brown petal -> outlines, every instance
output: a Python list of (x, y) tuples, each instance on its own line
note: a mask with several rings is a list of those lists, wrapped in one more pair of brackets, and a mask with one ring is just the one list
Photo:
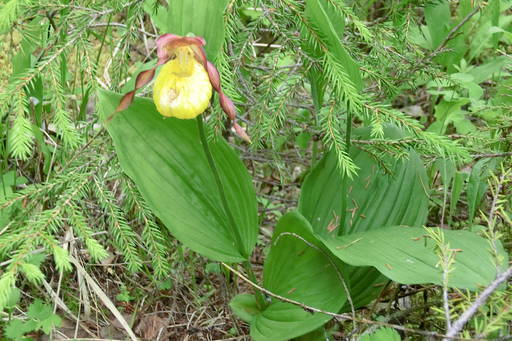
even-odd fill
[(224, 112), (228, 115), (229, 119), (234, 121), (236, 118), (236, 109), (233, 103), (230, 98), (226, 96), (223, 92), (219, 92), (219, 101)]
[[(114, 112), (118, 112), (127, 109), (133, 101), (136, 91), (150, 82), (153, 78), (155, 73), (156, 66), (150, 69), (140, 72), (137, 76), (135, 84), (134, 90), (131, 91), (125, 94), (120, 101), (118, 106)], [(108, 121), (113, 117), (110, 117), (106, 120)]]
[[(134, 90), (125, 94), (120, 101), (119, 104), (116, 109), (115, 112), (119, 112), (128, 108), (129, 106), (133, 101), (134, 96), (135, 94), (135, 90)], [(107, 117), (107, 121), (108, 121), (113, 117), (109, 117), (108, 119)]]
[(207, 60), (205, 51), (203, 47), (201, 46), (194, 45), (190, 45), (194, 53), (194, 56), (197, 61), (202, 64), (205, 69), (207, 69)]
[(215, 66), (210, 62), (208, 60), (207, 65), (207, 70), (209, 78), (213, 88), (218, 92), (221, 92), (221, 82), (219, 73)]
[(164, 59), (170, 58), (168, 46), (173, 44), (175, 42), (181, 38), (182, 37), (172, 34), (168, 33), (160, 36), (156, 39), (157, 52), (159, 60)]
[(235, 124), (234, 122), (233, 127), (237, 135), (245, 141), (249, 143), (252, 143), (251, 139), (242, 127), (236, 123)]
[(200, 46), (204, 46), (206, 45), (206, 41), (203, 37), (199, 36), (194, 36), (196, 37), (191, 37), (191, 38), (196, 40)]
[(153, 68), (148, 70), (140, 72), (136, 78), (135, 89), (139, 89), (148, 83), (153, 79), (155, 72), (155, 68)]
[[(174, 56), (173, 51), (178, 47), (184, 46), (188, 46), (200, 48), (206, 44), (204, 38), (200, 37), (192, 37), (180, 36), (168, 33), (164, 34), (157, 38), (156, 42), (157, 48), (157, 52), (159, 60), (168, 59)], [(206, 57), (203, 58), (206, 60)], [(159, 61), (159, 65), (161, 64)], [(202, 64), (205, 65), (205, 63)]]

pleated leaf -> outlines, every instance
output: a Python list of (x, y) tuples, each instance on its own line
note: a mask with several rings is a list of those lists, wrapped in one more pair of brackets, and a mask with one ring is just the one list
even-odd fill
[(224, 40), (224, 22), (223, 15), (229, 0), (171, 0), (169, 3), (167, 26), (168, 24), (168, 33), (183, 35), (190, 33), (204, 37), (207, 43), (205, 47), (208, 59), (214, 60), (220, 50)]
[[(373, 266), (390, 279), (403, 284), (422, 284), (427, 283), (442, 284), (442, 269), (436, 265), (440, 260), (435, 251), (435, 243), (424, 228), (394, 226), (342, 236), (337, 238), (323, 238), (324, 243), (334, 254), (347, 263), (356, 266)], [(448, 282), (450, 287), (474, 290), (487, 285), (496, 278), (496, 270), (495, 261), (491, 251), (490, 243), (485, 239), (472, 232), (466, 231), (441, 230), (445, 241), (455, 253), (455, 260), (453, 271), (449, 273)], [(501, 253), (506, 259), (506, 254)]]
[[(392, 225), (422, 226), (426, 221), (428, 200), (426, 187), (428, 182), (423, 164), (415, 152), (411, 152), (408, 160), (400, 161), (387, 160), (391, 165), (391, 173), (387, 174), (371, 156), (356, 147), (352, 147), (350, 155), (359, 169), (357, 176), (352, 179), (347, 179), (347, 196), (343, 196), (342, 189), (343, 177), (337, 166), (337, 161), (332, 152), (326, 154), (306, 179), (303, 186), (299, 203), (299, 210), (310, 222), (316, 234), (322, 235), (339, 234), (344, 235)], [(397, 131), (390, 129), (386, 129), (387, 136), (397, 136)], [(355, 134), (363, 139), (368, 137), (367, 133), (359, 131)], [(343, 218), (339, 233), (336, 220)], [(342, 201), (346, 203), (346, 212), (341, 213)]]
[[(157, 112), (152, 100), (137, 98), (133, 104), (123, 112), (117, 113), (111, 121), (106, 123), (123, 170), (135, 183), (149, 206), (176, 238), (189, 248), (215, 261), (236, 262), (247, 260), (255, 244), (258, 231), (256, 197), (250, 176), (237, 154), (223, 139), (209, 144), (224, 186), (227, 198), (234, 216), (236, 227), (240, 232), (243, 245), (237, 245), (221, 202), (220, 196), (199, 139), (197, 124), (196, 120), (165, 119)], [(103, 117), (110, 117), (122, 96), (111, 92), (99, 91), (99, 110)]]
[[(322, 245), (312, 234), (311, 225), (297, 212), (291, 212), (282, 217), (277, 226), (272, 239), (272, 246), (264, 266), (264, 287), (274, 293), (302, 303), (312, 307), (334, 312), (338, 311), (347, 300), (342, 285), (338, 271), (326, 252), (321, 249)], [(247, 295), (238, 295), (231, 304), (236, 314), (250, 323), (252, 338), (257, 341), (274, 341), (285, 340), (305, 334), (318, 328), (332, 318), (328, 315), (308, 312), (301, 307), (273, 299), (271, 303), (262, 311), (258, 309), (254, 299)]]
[(396, 330), (389, 328), (380, 328), (375, 331), (375, 332), (361, 336), (358, 341), (400, 341), (401, 339), (400, 335)]
[[(378, 163), (367, 153), (353, 146), (349, 154), (359, 168), (358, 174), (352, 179), (347, 179), (347, 195), (343, 195), (343, 177), (337, 166), (337, 159), (333, 152), (327, 153), (306, 179), (303, 186), (299, 203), (299, 210), (310, 222), (316, 235), (324, 237), (357, 233), (392, 225), (422, 226), (426, 222), (428, 203), (426, 184), (428, 183), (425, 171), (420, 159), (415, 153), (411, 153), (407, 161), (397, 161), (389, 160), (391, 174), (386, 174)], [(347, 267), (346, 270), (349, 274), (351, 296), (355, 306), (363, 306), (376, 297), (386, 280), (379, 272), (372, 268), (353, 268)], [(401, 135), (396, 129), (388, 128), (384, 131), (389, 138), (397, 138)], [(369, 138), (368, 130), (358, 130), (354, 135), (362, 139)], [(342, 214), (342, 206), (347, 210)], [(348, 311), (347, 305), (343, 310)]]

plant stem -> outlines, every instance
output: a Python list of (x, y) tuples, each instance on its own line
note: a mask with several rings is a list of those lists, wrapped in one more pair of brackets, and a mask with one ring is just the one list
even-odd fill
[[(263, 293), (259, 290), (255, 290), (255, 294), (256, 300), (257, 305), (260, 310), (263, 311), (267, 305)], [(244, 268), (246, 271), (250, 280), (255, 283), (257, 283), (258, 282), (254, 272), (252, 268), (252, 264), (248, 261), (247, 261), (243, 263)]]
[(244, 246), (241, 235), (236, 227), (236, 224), (228, 203), (219, 173), (212, 155), (209, 146), (206, 136), (203, 122), (202, 115), (197, 117), (197, 122), (201, 143), (210, 168), (214, 177), (220, 196), (221, 201), (226, 215), (228, 219), (230, 228), (232, 235), (234, 235), (238, 250), (244, 258), (248, 259), (248, 256), (245, 251)]
[[(348, 176), (346, 173), (341, 175), (343, 176), (342, 180), (342, 190), (340, 218), (337, 232), (340, 236), (344, 230), (343, 226), (345, 222), (346, 216), (348, 196)], [(345, 149), (348, 156), (349, 154), (351, 143), (352, 119), (352, 113), (349, 106), (347, 106), (347, 110), (345, 144)]]
[(347, 115), (346, 128), (345, 145), (347, 154), (349, 153), (351, 145), (351, 140), (352, 122), (353, 118), (352, 117), (352, 113), (349, 106), (347, 106)]
[[(245, 252), (243, 241), (229, 206), (223, 185), (206, 137), (202, 115), (201, 115), (196, 118), (200, 138), (203, 149), (217, 186), (225, 213), (229, 221), (229, 224), (232, 235), (234, 235), (238, 250), (243, 257), (248, 260), (242, 263), (251, 280), (256, 281), (256, 277), (252, 269), (251, 263), (249, 261), (249, 255)], [(265, 306), (265, 299), (260, 291), (256, 291), (256, 297), (259, 308), (263, 309)]]

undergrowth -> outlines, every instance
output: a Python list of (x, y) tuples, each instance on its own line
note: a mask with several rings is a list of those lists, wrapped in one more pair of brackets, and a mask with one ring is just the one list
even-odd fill
[[(52, 1), (6, 0), (0, 1), (0, 152), (3, 158), (0, 167), (0, 329), (8, 340), (41, 333), (72, 337), (65, 329), (62, 318), (91, 337), (111, 337), (90, 325), (112, 325), (116, 319), (104, 306), (110, 300), (131, 319), (128, 326), (117, 325), (123, 333), (133, 327), (138, 336), (157, 339), (146, 324), (149, 318), (164, 329), (167, 337), (227, 339), (249, 333), (244, 323), (234, 320), (226, 304), (234, 293), (231, 282), (246, 289), (236, 276), (184, 248), (168, 232), (148, 206), (132, 181), (123, 173), (111, 142), (97, 115), (96, 89), (125, 91), (131, 87), (130, 77), (155, 58), (155, 38), (160, 34), (158, 22), (164, 20), (157, 7), (166, 1)], [(226, 138), (239, 151), (253, 176), (258, 195), (261, 232), (253, 262), (260, 271), (263, 256), (268, 250), (272, 228), (284, 211), (296, 206), (302, 181), (325, 150), (334, 149), (340, 171), (353, 177), (359, 170), (347, 151), (353, 145), (369, 153), (386, 171), (389, 160), (405, 159), (411, 149), (419, 153), (427, 166), (431, 188), (428, 225), (452, 229), (481, 231), (495, 251), (501, 243), (508, 254), (512, 246), (511, 145), (512, 82), (510, 78), (512, 19), (509, 1), (327, 1), (328, 9), (345, 17), (343, 36), (337, 36), (363, 75), (358, 81), (304, 12), (304, 0), (230, 1), (225, 10), (225, 46), (215, 62), (221, 74), (224, 90), (236, 103), (240, 118), (254, 142), (250, 147), (233, 138), (215, 100), (207, 121), (212, 133), (209, 139)], [(428, 285), (407, 286), (389, 282), (379, 298), (356, 312), (356, 318), (405, 326), (411, 329), (445, 333), (448, 321), (455, 321), (476, 299), (477, 293)], [(509, 286), (493, 293), (463, 330), (462, 336), (510, 340), (512, 293)], [(371, 323), (329, 322), (326, 329), (332, 339), (348, 339), (376, 329)], [(391, 141), (385, 138), (384, 129), (390, 124), (401, 128), (405, 137)], [(356, 139), (350, 132), (358, 126), (370, 126), (371, 139)], [(451, 252), (439, 241), (440, 266), (449, 267)], [(414, 341), (424, 338), (413, 331), (402, 331), (404, 337)], [(449, 20), (451, 28), (434, 20)], [(21, 320), (25, 329), (14, 334)], [(228, 286), (222, 285), (221, 276), (228, 278)], [(90, 277), (77, 270), (77, 263)], [(317, 78), (321, 72), (327, 81)]]

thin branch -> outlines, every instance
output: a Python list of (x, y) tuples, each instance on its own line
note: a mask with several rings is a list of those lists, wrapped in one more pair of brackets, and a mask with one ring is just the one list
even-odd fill
[(444, 315), (445, 313), (446, 327), (448, 331), (452, 326), (451, 318), (450, 313), (450, 305), (448, 294), (448, 269), (444, 268), (443, 271), (442, 277), (443, 283), (442, 293), (443, 303)]
[(458, 24), (450, 31), (446, 37), (442, 42), (427, 58), (427, 60), (434, 58), (437, 55), (441, 52), (450, 40), (454, 38), (455, 35), (461, 27), (473, 17), (480, 10), (480, 6), (476, 5), (474, 9)]
[(225, 263), (221, 262), (223, 266), (236, 275), (242, 280), (254, 288), (270, 296), (283, 302), (292, 304), (300, 307), (306, 311), (312, 313), (321, 313), (332, 317), (339, 321), (343, 321), (347, 320), (367, 324), (383, 326), (403, 331), (431, 337), (444, 338), (444, 340), (461, 340), (465, 341), (484, 340), (484, 338), (465, 338), (454, 336), (450, 336), (434, 332), (419, 330), (402, 326), (378, 321), (374, 321), (362, 318), (354, 318), (348, 314), (339, 314), (327, 311), (309, 306), (302, 303), (279, 295), (272, 292), (253, 282), (241, 273)]
[(512, 156), (512, 152), (503, 152), (501, 153), (497, 153), (481, 154), (477, 154), (471, 155), (475, 160), (483, 158), (488, 158), (503, 157)]
[[(89, 25), (90, 28), (99, 27), (104, 27), (113, 26), (118, 27), (127, 28), (127, 25), (121, 23), (113, 22), (111, 23), (97, 23)], [(158, 37), (158, 35), (148, 32), (142, 29), (137, 29), (138, 31), (146, 36), (152, 37), (154, 38)]]
[(479, 296), (469, 308), (453, 323), (451, 328), (447, 332), (445, 337), (442, 341), (447, 341), (451, 339), (461, 331), (465, 325), (473, 316), (478, 310), (481, 306), (485, 304), (487, 300), (494, 291), (496, 291), (499, 286), (512, 276), (512, 265), (504, 272), (497, 276), (496, 280), (491, 283)]
[[(274, 243), (277, 243), (280, 237), (284, 235), (289, 235), (299, 239), (307, 245), (321, 253), (329, 262), (336, 272), (339, 279), (342, 284), (344, 289), (346, 293), (347, 299), (351, 308), (352, 318), (353, 316), (353, 323), (356, 318), (355, 307), (346, 281), (336, 265), (332, 260), (327, 253), (312, 243), (308, 241), (301, 236), (297, 234), (289, 232), (284, 232), (279, 235)], [(354, 328), (355, 330), (355, 323)]]

